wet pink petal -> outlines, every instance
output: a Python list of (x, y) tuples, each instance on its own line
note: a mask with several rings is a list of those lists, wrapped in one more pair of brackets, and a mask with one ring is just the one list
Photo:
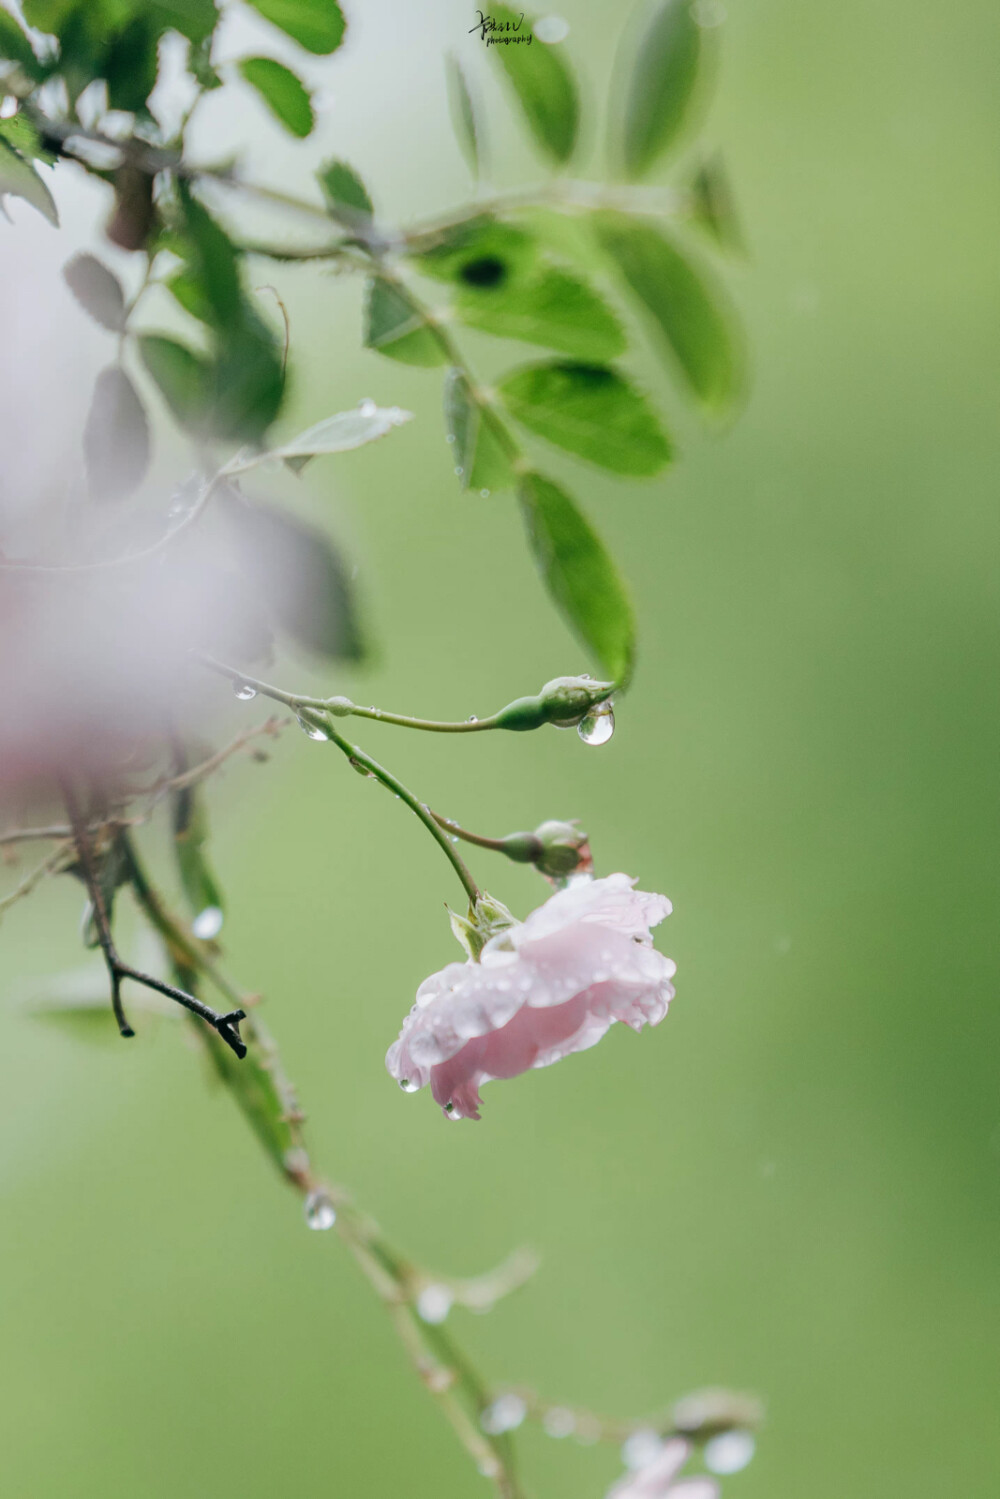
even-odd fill
[(673, 1438), (664, 1442), (659, 1452), (647, 1463), (637, 1470), (626, 1474), (607, 1492), (606, 1499), (662, 1499), (664, 1495), (682, 1493), (682, 1486), (676, 1489), (671, 1485), (691, 1455), (691, 1443), (681, 1438)]
[(386, 1059), (389, 1072), (409, 1091), (430, 1085), (434, 1098), (452, 1118), (479, 1118), (481, 1084), (544, 1066), (596, 1044), (616, 1020), (637, 1029), (662, 1021), (673, 993), (674, 964), (653, 948), (649, 928), (669, 914), (670, 904), (664, 897), (635, 890), (629, 876), (615, 874), (599, 880), (580, 880), (554, 895), (523, 922), (504, 931), (485, 945), (479, 962), (453, 963), (421, 984), (415, 1003)]

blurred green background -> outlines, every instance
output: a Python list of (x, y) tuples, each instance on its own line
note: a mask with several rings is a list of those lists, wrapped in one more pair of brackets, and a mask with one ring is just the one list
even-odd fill
[[(452, 1127), (424, 1096), (403, 1097), (381, 1064), (420, 979), (457, 955), (442, 909), (458, 890), (438, 852), (399, 806), (321, 747), (287, 733), (269, 767), (235, 763), (214, 794), (215, 861), (228, 893), (227, 960), (243, 984), (259, 991), (309, 1115), (315, 1156), (418, 1258), (449, 1273), (472, 1273), (526, 1242), (544, 1257), (538, 1277), (486, 1319), (453, 1312), (456, 1330), (492, 1376), (628, 1417), (710, 1383), (757, 1391), (769, 1409), (756, 1460), (725, 1488), (742, 1499), (987, 1495), (997, 1484), (998, 1035), (993, 953), (996, 534), (988, 414), (996, 394), (996, 113), (987, 78), (997, 27), (993, 5), (745, 0), (732, 6), (708, 140), (726, 152), (752, 256), (727, 278), (745, 319), (754, 373), (748, 408), (727, 432), (704, 433), (651, 359), (634, 365), (665, 405), (684, 456), (666, 479), (629, 487), (538, 449), (548, 470), (564, 476), (623, 563), (641, 618), (641, 665), (608, 748), (588, 751), (572, 733), (437, 741), (373, 725), (357, 737), (438, 808), (496, 834), (579, 815), (604, 873), (622, 868), (675, 901), (658, 943), (679, 962), (678, 998), (662, 1028), (637, 1037), (623, 1030), (567, 1064), (487, 1090), (483, 1123)], [(39, 1499), (255, 1499), (276, 1494), (470, 1496), (486, 1490), (405, 1363), (384, 1315), (333, 1235), (306, 1233), (299, 1210), (175, 1026), (163, 1022), (129, 1045), (89, 1046), (25, 1016), (11, 999), (0, 1046), (0, 1441), (3, 1493)], [(296, 504), (328, 521), (353, 551), (381, 657), (368, 675), (316, 677), (289, 661), (279, 675), (429, 716), (479, 714), (586, 662), (547, 604), (529, 564), (513, 502), (461, 496), (440, 434), (440, 378), (358, 351), (358, 286), (309, 272), (260, 269), (288, 300), (299, 381), (289, 431), (366, 396), (410, 407), (418, 419), (377, 447), (314, 467)], [(352, 43), (315, 73), (334, 94), (313, 155), (344, 154), (362, 170), (389, 219), (433, 213), (469, 193), (447, 120), (440, 59), (446, 45), (486, 72), (464, 3), (351, 3)], [(5, 992), (78, 962), (79, 891), (64, 880), (10, 914), (2, 931)], [(527, 1484), (540, 1499), (596, 1499), (619, 1468), (617, 1454), (524, 1432)], [(595, 0), (565, 0), (570, 49), (591, 99), (604, 95), (621, 14)], [(235, 124), (205, 110), (205, 152), (250, 137), (259, 174), (279, 181), (307, 171), (248, 100)], [(73, 184), (68, 235), (17, 212), (18, 229), (55, 268), (107, 209)], [(501, 185), (537, 176), (519, 125), (491, 87), (491, 132)], [(521, 914), (547, 893), (535, 876), (482, 857), (475, 868)], [(233, 703), (220, 736), (261, 711)]]

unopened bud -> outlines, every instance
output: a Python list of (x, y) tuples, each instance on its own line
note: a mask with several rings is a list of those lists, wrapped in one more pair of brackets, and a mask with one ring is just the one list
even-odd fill
[(561, 677), (548, 682), (536, 696), (519, 698), (500, 711), (495, 718), (497, 727), (514, 731), (525, 731), (537, 728), (547, 723), (562, 728), (569, 728), (579, 723), (595, 705), (607, 700), (615, 688), (613, 683), (595, 681), (587, 677)]
[(549, 820), (535, 829), (535, 836), (541, 847), (541, 854), (533, 861), (540, 872), (553, 880), (562, 880), (575, 873), (591, 873), (593, 865), (588, 836), (577, 823)]

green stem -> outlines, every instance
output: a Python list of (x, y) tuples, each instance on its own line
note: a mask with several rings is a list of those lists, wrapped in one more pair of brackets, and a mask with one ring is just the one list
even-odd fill
[(506, 852), (504, 841), (476, 834), (462, 827), (452, 819), (448, 818), (428, 809), (435, 821), (439, 826), (460, 839), (473, 845), (497, 852)]

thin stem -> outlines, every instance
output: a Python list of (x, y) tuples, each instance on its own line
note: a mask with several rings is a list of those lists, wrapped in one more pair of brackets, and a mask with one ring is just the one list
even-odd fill
[(287, 692), (249, 674), (227, 665), (204, 653), (196, 652), (197, 659), (210, 669), (227, 678), (236, 686), (244, 685), (253, 688), (255, 692), (281, 703), (298, 713), (305, 709), (334, 714), (339, 717), (358, 717), (423, 731), (442, 733), (474, 733), (496, 727), (498, 715), (480, 719), (473, 718), (457, 722), (428, 720), (394, 713), (371, 706), (367, 708), (357, 705), (342, 697), (331, 699)]
[(47, 875), (61, 872), (72, 859), (72, 831), (68, 828), (63, 831), (68, 835), (61, 843), (59, 847), (52, 852), (11, 891), (0, 900), (0, 913), (4, 912), (19, 900), (32, 893)]
[(437, 824), (441, 827), (465, 842), (496, 852), (506, 852), (503, 840), (491, 838), (473, 833), (465, 829), (453, 820), (428, 809)]
[(328, 720), (321, 722), (317, 719), (317, 725), (323, 728), (330, 741), (337, 745), (355, 767), (362, 767), (405, 802), (424, 824), (443, 850), (454, 868), (473, 906), (479, 898), (480, 892), (469, 870), (448, 837), (444, 834), (427, 807), (405, 785), (358, 746), (350, 744), (333, 726)]

